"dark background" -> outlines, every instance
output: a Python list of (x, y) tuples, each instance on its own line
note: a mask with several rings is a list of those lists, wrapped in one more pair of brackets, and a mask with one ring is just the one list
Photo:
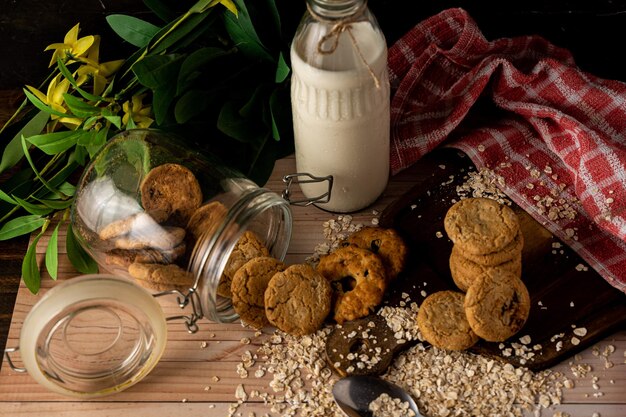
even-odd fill
[[(626, 61), (622, 56), (626, 51), (626, 0), (567, 1), (563, 0), (492, 1), (390, 0), (369, 0), (369, 6), (377, 18), (390, 44), (423, 19), (451, 7), (463, 7), (474, 18), (488, 39), (534, 34), (541, 35), (556, 45), (569, 49), (582, 69), (604, 78), (626, 80)], [(54, 1), (30, 0), (0, 0), (0, 89), (21, 88), (25, 83), (36, 84), (45, 77), (51, 52), (42, 51), (48, 44), (62, 41), (64, 34), (76, 23), (80, 21), (83, 35), (97, 33), (102, 35), (102, 60), (124, 58), (126, 51), (111, 51), (111, 44), (119, 45), (118, 38), (107, 26), (105, 16), (112, 13), (126, 13), (150, 20), (151, 15), (140, 0), (76, 0)], [(304, 0), (275, 0), (282, 14), (285, 42), (290, 39), (304, 10)], [(177, 0), (171, 2), (185, 9), (191, 0)]]

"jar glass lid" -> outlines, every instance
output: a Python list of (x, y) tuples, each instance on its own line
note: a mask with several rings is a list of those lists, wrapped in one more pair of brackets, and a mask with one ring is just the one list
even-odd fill
[(51, 290), (33, 307), (23, 324), (20, 337), (20, 350), (25, 369), (35, 380), (50, 390), (61, 394), (84, 398), (101, 396), (124, 390), (139, 381), (153, 369), (164, 351), (167, 335), (166, 321), (161, 307), (151, 294), (129, 280), (107, 275), (89, 275), (65, 281)]

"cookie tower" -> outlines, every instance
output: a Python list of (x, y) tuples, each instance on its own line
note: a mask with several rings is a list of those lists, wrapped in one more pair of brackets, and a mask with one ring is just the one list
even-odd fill
[(530, 300), (527, 288), (521, 279), (523, 238), (518, 219), (512, 209), (493, 200), (484, 198), (471, 198), (462, 200), (451, 207), (445, 216), (444, 223), (445, 230), (454, 244), (450, 258), (450, 270), (455, 283), (461, 291), (465, 292), (464, 309), (469, 325), (478, 336), (488, 341), (504, 341), (519, 331), (525, 323), (530, 309)]

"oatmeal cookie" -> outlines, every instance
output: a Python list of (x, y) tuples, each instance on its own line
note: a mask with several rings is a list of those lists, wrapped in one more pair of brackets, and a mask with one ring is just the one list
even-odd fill
[(178, 164), (168, 163), (156, 167), (149, 171), (141, 184), (141, 198), (143, 207), (147, 211), (159, 210), (169, 214), (168, 222), (176, 225), (185, 226), (189, 219), (202, 203), (202, 194), (200, 186), (194, 174), (187, 168)]
[(491, 266), (498, 265), (516, 258), (521, 255), (524, 245), (524, 239), (521, 229), (512, 242), (505, 246), (502, 250), (481, 255), (477, 255), (464, 251), (456, 245), (453, 246), (452, 253), (457, 253), (477, 264), (484, 266)]
[(158, 292), (176, 289), (182, 292), (187, 292), (193, 286), (195, 279), (191, 273), (174, 264), (162, 265), (164, 264), (155, 264), (133, 263), (128, 268), (129, 273), (136, 281), (139, 284), (145, 288)]
[(251, 231), (245, 231), (239, 239), (230, 255), (221, 278), (218, 285), (217, 294), (224, 297), (232, 298), (231, 287), (232, 279), (238, 269), (251, 259), (258, 257), (266, 257), (270, 255), (268, 250), (261, 241), (258, 235)]
[(233, 277), (231, 285), (232, 303), (235, 310), (239, 315), (242, 321), (258, 329), (269, 325), (265, 312), (264, 294), (269, 282), (273, 275), (286, 269), (286, 265), (282, 262), (270, 257), (258, 257), (250, 260), (237, 270)]
[(385, 268), (386, 276), (388, 282), (394, 280), (404, 267), (407, 255), (407, 247), (403, 239), (394, 229), (375, 227), (366, 227), (351, 235), (347, 241), (348, 243), (364, 249), (368, 249), (378, 255), (381, 259)]
[(464, 306), (468, 321), (471, 327), (478, 336), (488, 341), (497, 342), (504, 341), (518, 332), (524, 325), (528, 317), (530, 309), (530, 299), (528, 291), (522, 280), (511, 273), (500, 270), (491, 269), (477, 278), (467, 291)]
[(270, 323), (286, 333), (298, 336), (312, 333), (320, 328), (330, 311), (332, 292), (330, 285), (327, 280), (310, 266), (305, 264), (297, 264), (289, 267), (285, 270), (277, 273), (272, 277), (264, 294), (265, 312)]
[(434, 346), (444, 349), (453, 350), (464, 350), (474, 345), (479, 339), (477, 335), (470, 326), (466, 317), (464, 306), (464, 301), (465, 297), (463, 293), (452, 291), (438, 291), (430, 295), (424, 300), (419, 309), (417, 320), (418, 326), (423, 337)]
[(512, 209), (493, 200), (485, 198), (468, 198), (455, 203), (448, 211), (444, 219), (444, 227), (449, 237), (460, 249), (471, 254), (482, 255), (500, 251), (513, 241), (519, 231), (519, 220)]
[(184, 228), (169, 226), (164, 226), (154, 223), (151, 227), (135, 228), (129, 233), (114, 240), (116, 249), (137, 250), (150, 248), (160, 250), (171, 250), (178, 246), (182, 243), (186, 233)]
[(476, 278), (491, 269), (497, 269), (512, 273), (517, 277), (521, 277), (522, 263), (521, 253), (519, 253), (513, 258), (497, 265), (490, 266), (486, 266), (476, 263), (469, 259), (461, 255), (459, 251), (452, 250), (449, 263), (451, 274), (454, 282), (461, 291), (466, 292)]
[(368, 315), (382, 300), (386, 287), (385, 269), (379, 257), (371, 251), (353, 246), (346, 246), (338, 249), (332, 253), (321, 258), (317, 268), (318, 272), (332, 282), (336, 297), (334, 311), (334, 318), (339, 324), (347, 320), (354, 320)]
[(158, 250), (150, 248), (139, 250), (114, 249), (106, 252), (105, 263), (109, 265), (115, 265), (127, 268), (133, 263), (150, 263), (167, 264), (175, 262), (178, 259), (185, 253), (186, 249), (185, 243), (184, 242), (169, 250)]
[(162, 211), (155, 211), (150, 213), (144, 212), (140, 212), (123, 219), (111, 222), (100, 230), (98, 234), (99, 238), (103, 240), (108, 240), (123, 236), (134, 230), (149, 227), (154, 227), (166, 219)]
[(196, 210), (190, 218), (186, 227), (190, 235), (196, 240), (200, 238), (203, 233), (210, 233), (218, 227), (226, 216), (228, 210), (225, 205), (218, 201), (214, 201), (201, 206), (201, 207)]

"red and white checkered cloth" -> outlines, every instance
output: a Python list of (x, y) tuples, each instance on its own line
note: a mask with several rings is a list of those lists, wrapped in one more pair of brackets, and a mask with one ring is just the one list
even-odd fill
[[(573, 249), (614, 287), (626, 292), (626, 84), (596, 77), (577, 68), (570, 53), (537, 36), (510, 38), (487, 41), (472, 18), (463, 9), (448, 9), (420, 23), (394, 44), (389, 51), (389, 69), (393, 93), (391, 107), (392, 148), (391, 165), (394, 174), (414, 163), (423, 155), (444, 142), (465, 152), (479, 168), (487, 166), (505, 179), (504, 193)], [(573, 206), (577, 212), (575, 218), (559, 218), (558, 211), (540, 210), (538, 203), (554, 207)], [(470, 114), (484, 119), (477, 127), (468, 130), (461, 122)]]

